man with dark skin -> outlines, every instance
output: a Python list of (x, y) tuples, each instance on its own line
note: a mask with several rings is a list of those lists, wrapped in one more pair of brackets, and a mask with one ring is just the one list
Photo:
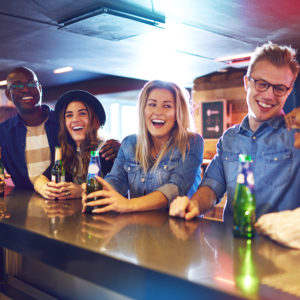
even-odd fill
[[(42, 87), (36, 75), (31, 69), (24, 67), (18, 67), (9, 73), (7, 80), (7, 87), (5, 91), (6, 97), (16, 105), (17, 115), (0, 124), (0, 144), (2, 151), (2, 160), (7, 172), (10, 174), (16, 188), (20, 188), (33, 189), (34, 180), (46, 170), (52, 163), (55, 151), (55, 146), (59, 145), (57, 136), (59, 127), (55, 113), (48, 105), (42, 105)], [(117, 140), (108, 140), (102, 149), (102, 156), (108, 160), (116, 157), (120, 144)]]

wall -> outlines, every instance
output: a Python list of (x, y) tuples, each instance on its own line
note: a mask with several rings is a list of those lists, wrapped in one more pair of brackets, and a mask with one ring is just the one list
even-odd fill
[[(195, 127), (198, 132), (202, 132), (200, 130), (201, 119), (199, 107), (201, 102), (222, 99), (226, 99), (232, 106), (232, 117), (230, 126), (240, 123), (245, 115), (247, 114), (246, 95), (243, 85), (243, 77), (245, 73), (245, 70), (238, 70), (230, 70), (225, 73), (215, 73), (195, 79), (192, 94), (192, 98), (194, 110)], [(215, 155), (217, 139), (205, 139), (204, 150), (204, 158), (210, 159)]]

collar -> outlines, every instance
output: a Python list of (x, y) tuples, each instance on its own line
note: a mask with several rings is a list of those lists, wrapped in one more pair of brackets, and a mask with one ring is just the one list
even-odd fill
[[(43, 111), (47, 111), (48, 115), (48, 120), (47, 118), (46, 122), (50, 122), (49, 121), (54, 123), (58, 123), (58, 121), (54, 112), (48, 105), (44, 104), (42, 106)], [(26, 126), (26, 125), (23, 120), (18, 113), (16, 116), (12, 118), (11, 127), (15, 127), (19, 124)]]
[[(283, 125), (284, 125), (285, 121), (284, 120), (284, 115), (281, 115), (274, 117), (262, 123), (256, 131), (257, 131), (265, 127), (271, 127), (275, 129), (277, 129)], [(249, 119), (249, 115), (245, 116), (240, 125), (236, 127), (236, 133), (241, 133), (245, 131), (249, 131), (252, 132), (251, 128), (250, 130)]]

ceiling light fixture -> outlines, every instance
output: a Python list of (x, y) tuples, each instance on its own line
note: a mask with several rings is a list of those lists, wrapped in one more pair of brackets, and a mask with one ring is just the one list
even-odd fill
[(105, 7), (101, 7), (101, 8), (76, 16), (60, 21), (59, 20), (60, 27), (59, 29), (68, 31), (84, 35), (108, 40), (117, 41), (121, 40), (152, 31), (158, 28), (163, 28), (165, 21), (165, 17), (160, 15), (145, 13), (137, 15), (135, 11), (122, 11)]
[(68, 72), (73, 71), (73, 68), (68, 66), (66, 67), (58, 68), (53, 71), (53, 73), (58, 74)]
[(7, 80), (2, 80), (4, 81), (0, 81), (0, 86), (4, 86), (7, 85)]
[(239, 63), (244, 63), (249, 62), (253, 53), (253, 52), (249, 53), (241, 54), (229, 56), (218, 58), (215, 59), (215, 61), (227, 63), (225, 64), (229, 65)]

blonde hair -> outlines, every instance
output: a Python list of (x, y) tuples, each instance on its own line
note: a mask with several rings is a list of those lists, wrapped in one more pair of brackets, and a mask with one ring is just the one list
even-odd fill
[(149, 165), (149, 159), (151, 155), (151, 151), (152, 141), (151, 136), (147, 129), (144, 116), (144, 111), (150, 92), (156, 89), (165, 89), (169, 91), (173, 94), (175, 102), (176, 118), (175, 125), (171, 131), (169, 140), (162, 149), (152, 168), (155, 169), (165, 154), (171, 149), (178, 148), (184, 160), (187, 148), (189, 151), (189, 138), (193, 135), (191, 132), (191, 122), (192, 120), (188, 102), (187, 92), (182, 89), (177, 85), (175, 83), (157, 80), (153, 80), (145, 84), (139, 95), (138, 103), (139, 123), (136, 151), (136, 160), (142, 167), (145, 173), (148, 171)]
[(247, 71), (247, 76), (251, 76), (251, 74), (256, 63), (262, 60), (267, 60), (274, 65), (278, 67), (288, 65), (290, 68), (296, 79), (299, 71), (299, 64), (296, 58), (297, 51), (290, 46), (281, 46), (273, 43), (269, 41), (269, 42), (262, 45), (256, 48), (251, 58)]

